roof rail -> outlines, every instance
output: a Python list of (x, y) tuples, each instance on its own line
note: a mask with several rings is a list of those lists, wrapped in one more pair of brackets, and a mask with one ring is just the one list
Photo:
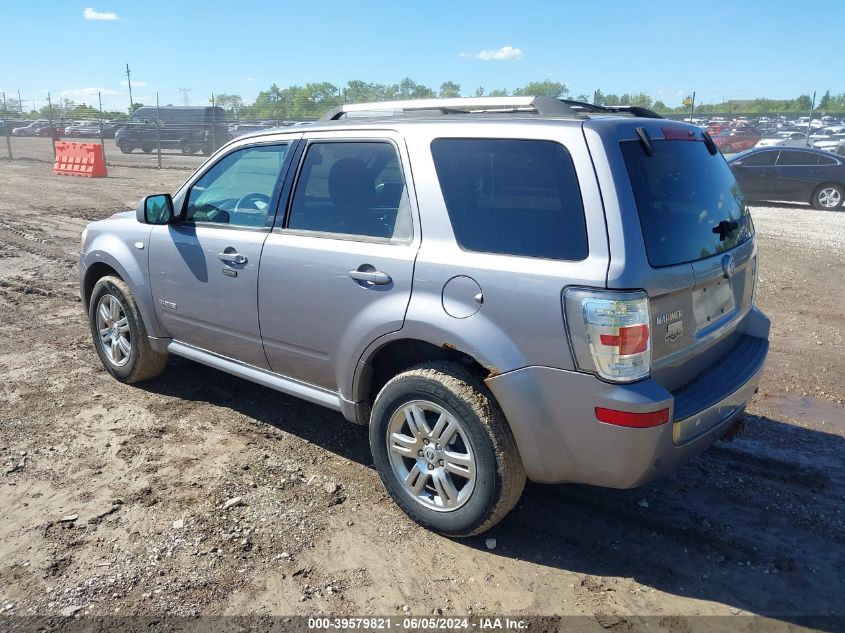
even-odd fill
[(428, 112), (434, 114), (510, 113), (515, 112), (535, 113), (542, 116), (553, 116), (573, 118), (585, 118), (585, 113), (560, 100), (542, 96), (511, 96), (509, 97), (480, 97), (408, 100), (347, 104), (334, 108), (326, 113), (320, 120), (325, 121), (338, 120), (350, 115), (364, 117), (394, 116), (417, 112)]

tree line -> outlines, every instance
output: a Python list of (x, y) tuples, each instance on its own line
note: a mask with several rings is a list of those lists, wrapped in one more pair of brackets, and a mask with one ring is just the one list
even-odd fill
[[(531, 82), (509, 93), (506, 89), (486, 89), (482, 86), (465, 91), (459, 83), (444, 81), (437, 90), (406, 77), (398, 83), (386, 84), (352, 80), (341, 86), (326, 82), (315, 82), (281, 88), (275, 83), (265, 90), (260, 91), (253, 102), (248, 103), (239, 94), (219, 93), (210, 96), (209, 102), (224, 108), (233, 119), (286, 121), (284, 120), (314, 120), (330, 109), (345, 103), (471, 96), (543, 95), (553, 98), (570, 98), (579, 101), (608, 106), (638, 106), (652, 109), (661, 114), (684, 114), (689, 112), (689, 97), (678, 107), (670, 107), (661, 100), (654, 100), (646, 92), (615, 94), (596, 90), (591, 94), (571, 95), (567, 84), (548, 80)], [(764, 98), (749, 100), (728, 100), (718, 103), (695, 103), (695, 112), (703, 114), (741, 114), (808, 113), (812, 104), (810, 95), (801, 95), (794, 99), (777, 100)], [(126, 112), (110, 111), (101, 113), (94, 107), (64, 99), (60, 103), (30, 111), (23, 116), (43, 118), (84, 119), (99, 118), (126, 119)], [(845, 94), (832, 95), (829, 90), (816, 102), (816, 111), (825, 112), (845, 113)], [(0, 108), (0, 117), (21, 116), (20, 104), (13, 99), (6, 102), (5, 112)], [(144, 104), (136, 103), (131, 105), (133, 111)]]

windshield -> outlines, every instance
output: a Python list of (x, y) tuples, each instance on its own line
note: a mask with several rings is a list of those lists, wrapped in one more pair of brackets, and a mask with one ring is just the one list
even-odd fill
[(753, 229), (744, 198), (725, 160), (720, 154), (711, 155), (704, 142), (697, 141), (653, 140), (654, 154), (648, 157), (640, 141), (624, 141), (620, 144), (637, 206), (649, 262), (655, 267), (668, 266), (702, 259), (730, 249), (752, 237)]

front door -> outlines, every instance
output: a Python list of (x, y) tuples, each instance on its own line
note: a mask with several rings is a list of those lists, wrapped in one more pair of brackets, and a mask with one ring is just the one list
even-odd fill
[(268, 367), (261, 343), (257, 307), (258, 270), (262, 247), (272, 224), (289, 148), (288, 144), (271, 144), (237, 149), (225, 155), (207, 169), (186, 194), (183, 220), (172, 224), (154, 227), (150, 239), (150, 282), (159, 323), (173, 339), (261, 368)]
[(259, 284), (259, 301), (261, 328), (266, 355), (273, 371), (333, 391), (342, 390), (341, 378), (356, 365), (362, 346), (378, 337), (401, 328), (410, 297), (419, 230), (414, 230), (412, 207), (403, 165), (408, 160), (399, 138), (350, 138), (348, 133), (342, 141), (329, 134), (314, 134), (306, 146), (286, 217), (268, 237), (263, 251)]

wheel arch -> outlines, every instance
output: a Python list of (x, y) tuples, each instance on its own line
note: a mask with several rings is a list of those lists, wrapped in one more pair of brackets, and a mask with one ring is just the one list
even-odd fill
[(438, 343), (425, 339), (406, 336), (396, 333), (391, 337), (383, 337), (366, 350), (356, 367), (351, 393), (353, 402), (357, 403), (357, 422), (366, 425), (369, 421), (369, 414), (376, 395), (388, 380), (397, 374), (423, 362), (446, 361), (459, 363), (481, 379), (485, 380), (498, 374), (499, 370), (486, 359), (479, 359), (472, 353), (465, 351), (468, 347), (462, 344), (450, 342), (450, 338), (444, 338)]
[(125, 243), (121, 240), (109, 235), (101, 235), (92, 243), (91, 248), (85, 255), (80, 265), (81, 273), (81, 283), (80, 292), (86, 314), (89, 308), (89, 301), (95, 285), (102, 277), (112, 274), (118, 277), (127, 284), (132, 292), (144, 322), (148, 335), (155, 337), (162, 336), (155, 312), (150, 289), (146, 274)]

